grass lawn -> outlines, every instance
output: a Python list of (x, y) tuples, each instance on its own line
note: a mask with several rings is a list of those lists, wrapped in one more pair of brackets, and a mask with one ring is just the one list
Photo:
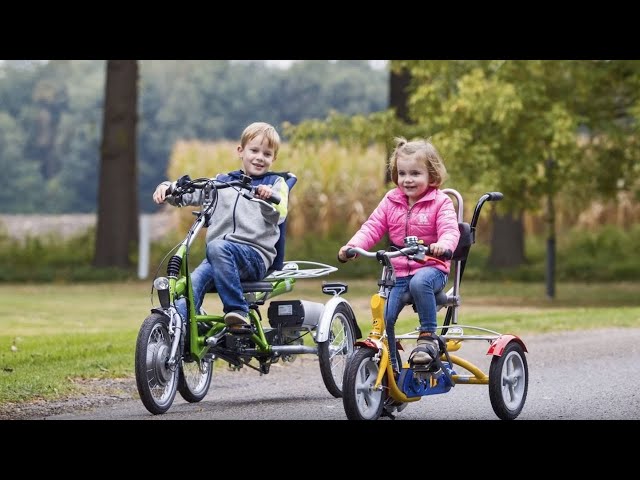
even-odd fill
[[(29, 401), (35, 399), (53, 399), (77, 392), (77, 379), (133, 376), (135, 343), (139, 326), (151, 310), (150, 281), (140, 282), (67, 285), (63, 284), (21, 285), (0, 284), (0, 403)], [(498, 283), (463, 281), (459, 323), (484, 327), (501, 332), (522, 335), (552, 331), (614, 327), (640, 327), (640, 283), (574, 284), (557, 284), (555, 300), (546, 299), (544, 284), (507, 282)], [(377, 289), (376, 280), (348, 281), (349, 291), (345, 296), (353, 307), (364, 336), (369, 330), (369, 298)], [(322, 294), (320, 280), (298, 280), (293, 291), (276, 299), (303, 299), (325, 303), (329, 298)], [(396, 327), (399, 334), (417, 327), (417, 319), (410, 308), (405, 308)], [(205, 301), (205, 307), (210, 313), (220, 309), (220, 302), (211, 294)], [(266, 305), (261, 310), (266, 318)]]

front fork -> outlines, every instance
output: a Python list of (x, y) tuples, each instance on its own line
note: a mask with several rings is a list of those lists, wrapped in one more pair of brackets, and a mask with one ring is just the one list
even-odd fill
[(394, 377), (392, 365), (390, 359), (388, 341), (385, 330), (384, 313), (385, 299), (378, 293), (372, 296), (371, 300), (372, 324), (372, 329), (367, 340), (358, 343), (367, 348), (374, 348), (378, 350), (379, 362), (379, 370), (373, 390), (383, 389), (382, 382), (385, 375), (387, 376), (387, 382), (390, 396), (395, 400), (401, 402), (410, 402), (419, 400), (419, 397), (407, 397), (399, 388)]
[(170, 315), (169, 329), (169, 333), (172, 339), (171, 349), (169, 357), (167, 361), (168, 367), (172, 368), (176, 366), (179, 360), (179, 356), (175, 355), (180, 352), (180, 344), (183, 340), (185, 330), (184, 327), (184, 322), (174, 306), (170, 306), (167, 313)]

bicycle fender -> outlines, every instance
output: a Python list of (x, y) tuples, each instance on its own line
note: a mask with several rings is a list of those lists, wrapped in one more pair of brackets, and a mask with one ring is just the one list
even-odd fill
[(368, 348), (377, 351), (381, 351), (383, 347), (381, 341), (372, 339), (373, 338), (366, 338), (366, 339), (359, 341), (355, 342), (355, 346), (363, 348)]
[(165, 316), (170, 319), (171, 319), (171, 317), (169, 313), (163, 309), (161, 308), (152, 308), (151, 311), (152, 313), (156, 313), (161, 314)]
[[(355, 319), (351, 305), (343, 298), (339, 296), (333, 296), (325, 305), (322, 315), (318, 323), (316, 338), (316, 343), (324, 342), (328, 340), (331, 320), (337, 307), (341, 304), (345, 305), (351, 313), (353, 318)], [(356, 338), (360, 338), (360, 331), (356, 321), (353, 324), (356, 334)]]
[(528, 353), (527, 349), (523, 341), (519, 337), (510, 334), (506, 334), (502, 335), (492, 342), (486, 354), (487, 355), (497, 356), (501, 356), (504, 350), (510, 342), (517, 342), (523, 347), (524, 351)]

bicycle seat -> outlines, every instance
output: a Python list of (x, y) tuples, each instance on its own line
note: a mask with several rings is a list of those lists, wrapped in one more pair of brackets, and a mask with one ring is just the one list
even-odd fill
[[(452, 296), (448, 296), (444, 290), (442, 290), (436, 294), (435, 293), (436, 305), (445, 305), (454, 304), (455, 298)], [(404, 304), (414, 306), (414, 300), (410, 292), (406, 292), (402, 295), (401, 300)]]
[(270, 282), (256, 281), (249, 282), (242, 282), (241, 285), (244, 293), (259, 292), (270, 292), (273, 290), (273, 286)]
[[(242, 290), (243, 288), (243, 293), (264, 292), (269, 292), (273, 291), (273, 287), (272, 283), (268, 282), (260, 281), (251, 281), (247, 282), (241, 282)], [(207, 291), (207, 293), (217, 293), (217, 291), (214, 287)]]

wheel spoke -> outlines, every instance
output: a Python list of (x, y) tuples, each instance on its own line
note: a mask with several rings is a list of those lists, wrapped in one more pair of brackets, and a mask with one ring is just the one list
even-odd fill
[(520, 357), (512, 353), (505, 361), (503, 369), (502, 382), (503, 397), (506, 405), (510, 407), (517, 407), (521, 398), (524, 384), (523, 382), (524, 372)]
[(347, 319), (338, 314), (332, 321), (329, 339), (329, 343), (328, 347), (330, 372), (336, 385), (342, 385), (343, 378), (347, 360), (353, 349), (353, 343), (350, 339), (349, 328), (347, 324)]

